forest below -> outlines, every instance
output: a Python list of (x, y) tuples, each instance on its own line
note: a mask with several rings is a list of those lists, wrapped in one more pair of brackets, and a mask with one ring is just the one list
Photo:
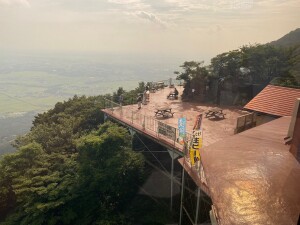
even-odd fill
[[(127, 129), (109, 121), (104, 121), (104, 116), (100, 109), (104, 107), (104, 97), (117, 99), (118, 95), (116, 91), (113, 95), (102, 95), (89, 97), (83, 96), (75, 96), (66, 101), (57, 103), (53, 109), (35, 116), (31, 130), (26, 134), (17, 138), (14, 143), (17, 150), (13, 153), (3, 155), (0, 159), (0, 225), (27, 224), (37, 225), (48, 224), (97, 224), (101, 225), (116, 224), (163, 224), (172, 217), (166, 208), (154, 206), (153, 201), (146, 197), (136, 197), (140, 187), (149, 175), (145, 165), (144, 155), (133, 150), (133, 138), (129, 133)], [(131, 104), (133, 99), (146, 87), (142, 81), (137, 89), (126, 92), (120, 87), (117, 92), (122, 92), (124, 96), (124, 104)], [(145, 216), (144, 212), (153, 210)]]

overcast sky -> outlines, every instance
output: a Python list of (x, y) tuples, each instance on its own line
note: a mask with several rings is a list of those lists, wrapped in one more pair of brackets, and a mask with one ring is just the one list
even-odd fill
[(160, 55), (180, 56), (181, 58), (210, 57), (222, 52), (235, 49), (245, 44), (254, 43), (265, 43), (279, 38), (290, 31), (300, 27), (300, 0), (294, 0), (195, 0), (0, 0), (0, 51), (70, 52), (77, 53), (84, 52), (121, 54)]

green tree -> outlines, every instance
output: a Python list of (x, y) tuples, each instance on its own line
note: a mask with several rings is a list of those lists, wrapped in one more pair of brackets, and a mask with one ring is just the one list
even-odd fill
[(103, 122), (103, 113), (99, 110), (104, 107), (104, 102), (102, 96), (98, 96), (88, 97), (84, 96), (78, 97), (76, 94), (73, 98), (66, 101), (57, 103), (54, 108), (44, 113), (38, 114), (35, 118), (33, 122), (34, 127), (40, 124), (60, 124), (62, 118), (68, 118), (72, 117), (76, 118), (72, 120), (77, 121), (74, 124), (74, 131), (76, 132), (83, 133), (90, 130), (97, 128), (98, 125)]
[[(16, 224), (101, 224), (129, 224), (130, 220), (122, 211), (136, 193), (138, 186), (143, 178), (143, 157), (131, 150), (130, 136), (126, 130), (111, 123), (105, 123), (98, 129), (99, 124), (103, 123), (103, 115), (100, 110), (104, 105), (103, 96), (89, 97), (75, 95), (72, 99), (62, 102), (58, 102), (53, 109), (36, 116), (33, 122), (33, 126), (29, 133), (17, 139), (15, 145), (18, 149), (16, 153), (3, 156), (0, 161), (0, 219), (4, 220), (1, 224), (9, 225)], [(134, 95), (142, 89), (145, 84), (141, 83), (136, 90), (126, 92), (120, 87), (118, 91), (128, 95)]]
[(279, 85), (290, 84), (297, 85), (296, 79), (290, 74), (289, 70), (291, 67), (290, 59), (292, 54), (291, 50), (277, 47), (270, 45), (261, 45), (258, 44), (254, 45), (244, 46), (236, 50), (223, 53), (212, 58), (210, 68), (211, 66), (212, 75), (218, 82), (217, 96), (216, 102), (219, 102), (221, 93), (225, 86), (230, 91), (237, 96), (244, 96), (245, 99), (241, 102), (247, 101), (253, 97), (249, 92), (245, 97), (246, 88), (253, 84), (264, 86), (270, 83), (270, 81), (276, 78), (276, 84)]
[(282, 48), (276, 47), (269, 45), (256, 45), (252, 46), (243, 46), (240, 50), (243, 55), (243, 60), (242, 64), (250, 70), (249, 74), (252, 78), (254, 83), (268, 82), (274, 78), (274, 77), (278, 77), (286, 75), (289, 65), (287, 52)]
[[(79, 173), (81, 178), (80, 186), (85, 187), (81, 191), (83, 196), (87, 196), (87, 201), (93, 204), (99, 204), (99, 209), (92, 209), (93, 213), (88, 210), (84, 210), (90, 216), (92, 221), (97, 221), (101, 224), (106, 224), (102, 221), (111, 218), (115, 218), (119, 214), (117, 221), (124, 219), (121, 213), (131, 201), (143, 179), (143, 171), (144, 161), (142, 155), (134, 152), (131, 149), (130, 137), (128, 133), (125, 129), (111, 123), (106, 123), (101, 126), (99, 130), (80, 138), (77, 145), (79, 150)], [(87, 216), (82, 218), (86, 220)]]
[[(257, 44), (255, 45), (244, 46), (237, 50), (232, 51), (220, 54), (213, 58), (212, 57), (211, 64), (212, 72), (214, 76), (219, 78), (223, 78), (228, 81), (229, 79), (235, 88), (238, 84), (248, 83), (253, 83), (260, 84), (267, 83), (275, 77), (283, 76), (287, 74), (289, 65), (288, 58), (288, 53), (284, 49), (276, 47), (269, 45), (259, 45)], [(247, 73), (242, 71), (246, 69)]]
[[(183, 80), (185, 81), (183, 94), (181, 98), (187, 99), (191, 99), (195, 97), (196, 96), (201, 101), (205, 98), (206, 90), (206, 86), (208, 82), (208, 79), (209, 73), (206, 67), (203, 66), (203, 60), (202, 62), (190, 61), (186, 61), (180, 66), (183, 70), (183, 72), (180, 72), (176, 71), (173, 73), (177, 74), (177, 80)], [(192, 91), (194, 88), (195, 92)]]
[[(21, 142), (16, 153), (5, 155), (0, 161), (0, 198), (0, 213), (5, 219), (1, 225), (25, 224), (41, 225), (70, 224), (129, 224), (132, 219), (124, 213), (126, 207), (136, 193), (143, 179), (143, 172), (144, 160), (141, 154), (132, 152), (130, 138), (127, 130), (108, 121), (98, 129), (87, 133), (79, 138), (70, 137), (76, 151), (70, 152), (53, 150), (65, 144), (62, 142), (64, 135), (51, 127), (47, 129), (48, 123), (35, 125), (26, 141)], [(44, 143), (52, 143), (52, 139), (56, 140), (53, 146), (47, 145), (48, 151), (43, 148)], [(64, 119), (59, 117), (57, 121)], [(70, 140), (66, 140), (67, 145)], [(63, 124), (62, 120), (59, 124)]]
[(21, 147), (16, 153), (4, 156), (0, 162), (0, 166), (5, 172), (5, 180), (9, 181), (6, 186), (12, 189), (16, 200), (14, 207), (14, 213), (10, 214), (3, 224), (58, 224), (58, 221), (64, 218), (64, 210), (62, 210), (67, 203), (76, 196), (73, 189), (76, 187), (77, 179), (77, 167), (75, 159), (76, 155), (69, 157), (57, 153), (47, 154), (39, 144), (34, 142)]

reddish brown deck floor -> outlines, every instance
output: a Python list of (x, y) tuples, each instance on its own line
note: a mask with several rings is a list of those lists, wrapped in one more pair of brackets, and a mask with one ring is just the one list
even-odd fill
[[(178, 117), (185, 117), (187, 120), (187, 130), (191, 133), (197, 115), (206, 111), (210, 108), (217, 106), (215, 105), (208, 105), (190, 102), (182, 102), (180, 99), (176, 100), (168, 100), (167, 97), (168, 93), (173, 89), (167, 87), (161, 90), (160, 90), (155, 93), (150, 93), (150, 100), (147, 105), (142, 105), (142, 107), (139, 111), (136, 104), (127, 106), (124, 106), (132, 110), (137, 113), (140, 113), (147, 116), (154, 117), (156, 108), (168, 105), (172, 108), (172, 112), (175, 112), (173, 118), (158, 118), (159, 121), (163, 122), (175, 127), (178, 127)], [(234, 130), (236, 125), (237, 116), (238, 117), (246, 113), (246, 112), (233, 107), (220, 107), (226, 115), (225, 114), (225, 119), (216, 120), (205, 118), (203, 120), (203, 124), (204, 146), (207, 146), (215, 142), (223, 139), (234, 134)], [(181, 87), (177, 87), (180, 96), (181, 95), (183, 88)]]
[[(203, 122), (204, 144), (205, 148), (202, 151), (202, 161), (209, 189), (209, 193), (216, 208), (220, 221), (220, 225), (261, 224), (272, 224), (293, 225), (298, 218), (300, 208), (299, 203), (300, 183), (299, 164), (293, 156), (288, 152), (288, 146), (284, 145), (283, 139), (286, 135), (290, 118), (281, 118), (263, 125), (233, 136), (233, 131), (236, 125), (236, 118), (245, 112), (231, 108), (222, 108), (226, 115), (224, 120), (211, 120), (204, 118)], [(136, 105), (125, 106), (127, 111), (132, 110), (134, 114), (146, 115), (153, 118), (155, 110), (158, 107), (169, 105), (175, 113), (173, 118), (161, 119), (161, 121), (170, 125), (177, 127), (178, 118), (182, 116), (187, 118), (187, 130), (191, 132), (196, 116), (200, 113), (214, 106), (201, 105), (194, 103), (181, 102), (180, 100), (167, 100), (166, 97), (171, 89), (167, 88), (150, 95), (150, 103), (138, 110)], [(199, 186), (199, 181), (195, 175), (191, 173), (191, 175), (195, 181)], [(134, 127), (144, 133), (142, 125)], [(185, 168), (187, 172), (193, 172), (190, 168)], [(119, 117), (120, 122), (125, 120)]]
[(218, 142), (207, 147), (202, 152), (202, 158), (208, 184), (212, 200), (217, 210), (220, 221), (220, 225), (265, 224), (282, 225), (296, 225), (300, 210), (300, 168), (299, 164), (289, 151), (289, 146), (284, 145), (284, 138), (287, 134), (290, 118), (280, 118), (278, 119)]

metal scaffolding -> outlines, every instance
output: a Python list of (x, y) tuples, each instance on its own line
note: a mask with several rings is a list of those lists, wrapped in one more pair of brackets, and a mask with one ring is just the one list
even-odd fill
[[(159, 133), (158, 130), (159, 123), (156, 119), (141, 114), (135, 113), (107, 99), (105, 105), (108, 111), (104, 111), (106, 117), (108, 116), (116, 121), (129, 128), (130, 134), (138, 138), (144, 146), (144, 150), (141, 152), (151, 154), (160, 167), (158, 168), (150, 162), (146, 162), (153, 167), (161, 171), (165, 175), (170, 178), (170, 211), (174, 211), (174, 204), (173, 200), (174, 192), (174, 183), (181, 186), (180, 199), (180, 204), (179, 225), (183, 224), (183, 216), (185, 213), (191, 224), (198, 224), (199, 218), (200, 202), (203, 196), (207, 196), (205, 192), (201, 193), (202, 192), (198, 184), (194, 181), (197, 186), (197, 192), (194, 201), (196, 201), (196, 209), (189, 211), (189, 210), (184, 203), (186, 191), (187, 190), (189, 194), (194, 196), (195, 191), (185, 185), (185, 178), (186, 169), (184, 165), (182, 167), (181, 178), (181, 182), (174, 178), (174, 161), (179, 157), (184, 157), (188, 155), (186, 149), (182, 144), (178, 143), (178, 131), (175, 127), (175, 137), (165, 136)], [(145, 144), (139, 136), (140, 135), (144, 136), (166, 148), (168, 151), (154, 151)], [(155, 155), (154, 153), (165, 153), (169, 153), (171, 161), (170, 173)], [(187, 134), (187, 138), (186, 142), (190, 142), (192, 138), (192, 134)], [(201, 173), (205, 173), (199, 168), (197, 175), (201, 177)], [(188, 163), (188, 159), (184, 159), (184, 163)]]

